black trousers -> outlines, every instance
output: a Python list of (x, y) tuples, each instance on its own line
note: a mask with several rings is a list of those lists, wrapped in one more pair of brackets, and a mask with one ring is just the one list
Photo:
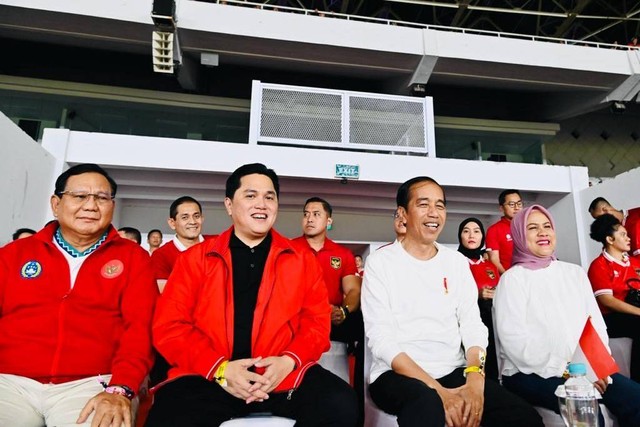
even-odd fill
[(248, 404), (226, 392), (221, 386), (200, 376), (181, 377), (161, 387), (154, 396), (154, 402), (146, 422), (145, 427), (201, 427), (218, 426), (229, 419), (242, 417), (254, 413), (268, 412), (274, 415), (295, 419), (296, 426), (307, 427), (323, 426), (352, 427), (356, 425), (357, 419), (356, 394), (344, 381), (317, 365), (309, 368), (301, 384), (291, 395), (290, 401), (287, 392), (279, 393), (271, 393), (268, 400)]
[(358, 425), (364, 424), (364, 327), (363, 318), (361, 310), (357, 310), (349, 315), (345, 321), (339, 325), (332, 325), (330, 340), (347, 343), (349, 354), (353, 354), (355, 359), (354, 374), (354, 387), (357, 396), (359, 420)]
[[(419, 380), (398, 374), (393, 371), (387, 371), (370, 384), (369, 389), (372, 399), (377, 406), (386, 412), (397, 416), (399, 426), (415, 426), (442, 427), (445, 423), (445, 414), (443, 404), (437, 392)], [(522, 399), (503, 388), (497, 382), (486, 378), (484, 390), (484, 407), (481, 423), (482, 427), (495, 427), (499, 426), (510, 427), (543, 427), (544, 425), (540, 416), (534, 408)], [(448, 375), (437, 380), (445, 388), (456, 388), (465, 384), (462, 367)]]
[(640, 317), (629, 314), (615, 312), (603, 315), (604, 320), (607, 327), (607, 332), (610, 338), (628, 337), (633, 339), (631, 354), (630, 376), (635, 382), (640, 382)]

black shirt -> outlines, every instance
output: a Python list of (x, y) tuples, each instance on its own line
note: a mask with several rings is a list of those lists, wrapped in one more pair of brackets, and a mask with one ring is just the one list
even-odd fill
[(253, 319), (260, 285), (265, 265), (269, 252), (272, 240), (270, 232), (264, 240), (255, 247), (251, 248), (245, 244), (233, 232), (231, 236), (229, 245), (232, 259), (233, 286), (234, 322), (234, 331), (233, 348), (231, 360), (251, 358), (251, 344)]

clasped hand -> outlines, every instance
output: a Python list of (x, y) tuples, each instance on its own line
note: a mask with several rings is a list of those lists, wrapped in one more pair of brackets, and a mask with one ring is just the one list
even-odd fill
[[(223, 388), (232, 395), (243, 400), (247, 403), (255, 402), (256, 401), (261, 402), (269, 398), (269, 393), (278, 386), (287, 375), (293, 371), (295, 364), (292, 358), (285, 356), (272, 356), (264, 359), (260, 357), (249, 359), (241, 359), (228, 362), (225, 373), (225, 377), (227, 381), (227, 386)], [(249, 370), (253, 366), (260, 368), (265, 368), (264, 373), (261, 375)]]
[[(464, 385), (460, 387), (452, 389), (443, 388), (437, 391), (442, 400), (445, 413), (445, 419), (448, 427), (479, 427), (482, 416), (484, 401), (484, 379), (478, 375), (479, 379), (471, 379)], [(472, 374), (474, 377), (478, 374)]]

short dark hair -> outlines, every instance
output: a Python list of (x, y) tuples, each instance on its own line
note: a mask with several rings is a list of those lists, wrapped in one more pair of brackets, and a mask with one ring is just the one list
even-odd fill
[(18, 228), (12, 235), (12, 239), (13, 241), (17, 240), (20, 236), (22, 234), (26, 233), (30, 233), (31, 235), (36, 234), (36, 231), (32, 229), (28, 228)]
[(522, 197), (519, 190), (515, 189), (506, 189), (500, 193), (498, 198), (499, 204), (501, 207), (506, 201), (506, 197), (511, 194), (516, 194), (520, 197), (522, 198)]
[(190, 196), (182, 196), (172, 202), (170, 206), (170, 218), (176, 219), (178, 208), (181, 205), (187, 203), (194, 203), (197, 205), (200, 212), (202, 215), (202, 209), (201, 205), (197, 200)]
[(618, 228), (622, 225), (620, 221), (614, 216), (610, 214), (603, 214), (594, 220), (590, 227), (590, 237), (594, 240), (603, 244), (603, 247), (607, 245), (606, 238), (612, 236)]
[(148, 230), (147, 236), (151, 235), (153, 233), (159, 233), (162, 238), (163, 234), (162, 234), (161, 230), (157, 229), (153, 229), (149, 231)]
[(251, 164), (246, 164), (236, 169), (228, 178), (226, 182), (225, 196), (232, 199), (236, 191), (240, 188), (241, 182), (240, 183), (242, 177), (253, 174), (258, 174), (267, 176), (272, 182), (277, 196), (279, 199), (279, 180), (274, 170), (267, 168), (264, 164), (258, 163), (253, 163)]
[(325, 200), (319, 197), (314, 196), (306, 200), (304, 205), (304, 209), (306, 209), (307, 205), (311, 203), (321, 203), (323, 207), (323, 208), (328, 215), (328, 217), (332, 217), (332, 206)]
[(396, 205), (408, 209), (408, 205), (410, 197), (410, 192), (413, 185), (423, 182), (430, 182), (436, 184), (442, 190), (444, 199), (445, 207), (446, 205), (446, 198), (444, 190), (440, 184), (432, 178), (425, 176), (418, 176), (420, 177), (415, 177), (401, 184), (397, 191), (396, 198)]
[(588, 208), (588, 212), (591, 214), (596, 211), (599, 205), (603, 203), (610, 206), (610, 204), (605, 198), (601, 197), (595, 197), (597, 198), (593, 199)]
[(138, 244), (142, 244), (142, 239), (141, 234), (139, 230), (133, 227), (122, 227), (117, 230), (124, 232), (128, 237), (132, 237)]
[(59, 176), (55, 183), (54, 195), (60, 197), (65, 190), (67, 182), (70, 177), (86, 173), (98, 173), (106, 178), (111, 188), (111, 195), (115, 197), (117, 190), (117, 184), (109, 175), (105, 170), (96, 164), (88, 163), (75, 165), (68, 169)]

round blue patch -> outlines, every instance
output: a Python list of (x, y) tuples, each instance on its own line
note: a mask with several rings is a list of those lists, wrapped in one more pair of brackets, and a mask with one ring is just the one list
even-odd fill
[(21, 276), (24, 278), (30, 279), (38, 277), (42, 273), (42, 268), (41, 264), (37, 261), (32, 260), (27, 262), (22, 266), (21, 271)]

